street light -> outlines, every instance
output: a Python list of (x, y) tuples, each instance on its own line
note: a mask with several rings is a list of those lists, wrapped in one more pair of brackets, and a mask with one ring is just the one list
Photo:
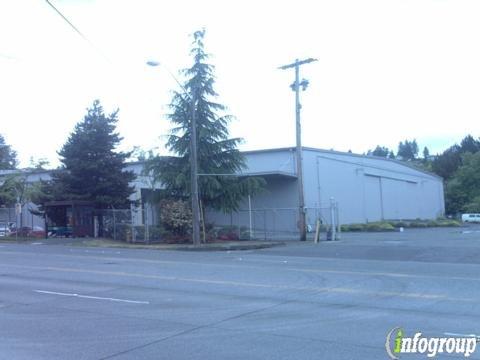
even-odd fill
[[(196, 89), (192, 89), (192, 95), (189, 94), (186, 89), (178, 80), (175, 76), (167, 67), (163, 66), (183, 91), (184, 95), (190, 100), (191, 114), (191, 143), (190, 141), (191, 151), (190, 159), (191, 165), (191, 189), (192, 211), (192, 239), (194, 245), (200, 245), (200, 219), (199, 196), (198, 191), (197, 148), (196, 123)], [(146, 65), (156, 67), (162, 65), (158, 62), (154, 61), (147, 61)]]

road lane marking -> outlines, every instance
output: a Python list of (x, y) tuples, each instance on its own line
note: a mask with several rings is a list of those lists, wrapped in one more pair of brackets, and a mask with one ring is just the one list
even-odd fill
[[(389, 272), (352, 271), (346, 270), (318, 269), (297, 268), (289, 267), (281, 268), (282, 271), (289, 271), (325, 274), (333, 274), (357, 276), (378, 276), (398, 278), (452, 280), (480, 282), (480, 278), (476, 277), (454, 276), (430, 275)], [(50, 256), (71, 258), (107, 261), (128, 262), (153, 264), (176, 265), (192, 265), (209, 266), (225, 268), (227, 267), (243, 269), (247, 268), (264, 270), (265, 266), (255, 265), (242, 265), (223, 263), (216, 264), (200, 262), (173, 261), (169, 260), (156, 260), (129, 258), (113, 257), (87, 256), (64, 254), (47, 254)], [(0, 254), (23, 255), (28, 255), (37, 256), (40, 254), (33, 254), (15, 251), (1, 251)], [(0, 264), (0, 266), (10, 267), (14, 267), (17, 265)], [(262, 259), (257, 260), (261, 262), (269, 260)], [(274, 262), (279, 263), (276, 259)], [(254, 259), (253, 261), (258, 261)]]
[(460, 337), (474, 337), (478, 338), (479, 336), (480, 335), (472, 334), (464, 334), (456, 333), (446, 332), (443, 334), (447, 336)]
[(131, 300), (114, 298), (106, 297), (100, 297), (87, 295), (83, 295), (74, 293), (66, 293), (50, 291), (42, 290), (32, 290), (35, 292), (43, 294), (56, 295), (60, 296), (73, 297), (98, 300), (103, 300), (117, 302), (121, 302), (137, 304), (149, 304), (149, 301), (143, 301)]
[(301, 291), (309, 291), (321, 293), (345, 294), (345, 293), (358, 295), (375, 296), (422, 299), (427, 300), (438, 300), (462, 302), (478, 302), (478, 298), (460, 298), (452, 297), (442, 294), (414, 293), (387, 291), (371, 291), (352, 288), (332, 287), (314, 287), (316, 286), (301, 287), (285, 285), (279, 285), (256, 283), (232, 281), (228, 280), (218, 280), (195, 278), (178, 277), (172, 276), (154, 275), (126, 272), (104, 271), (72, 268), (54, 267), (43, 267), (23, 265), (16, 266), (17, 267), (58, 272), (103, 275), (110, 276), (138, 278), (159, 280), (218, 285), (223, 285), (241, 287), (247, 287), (271, 289), (278, 290)]

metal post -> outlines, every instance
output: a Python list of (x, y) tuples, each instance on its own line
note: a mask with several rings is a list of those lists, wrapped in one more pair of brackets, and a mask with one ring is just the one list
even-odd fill
[(332, 241), (336, 239), (336, 227), (335, 222), (336, 224), (335, 217), (335, 204), (333, 196), (331, 199), (330, 197), (330, 207), (331, 225), (331, 239)]
[(144, 235), (144, 241), (147, 243), (149, 243), (149, 216), (148, 211), (146, 208), (143, 210), (145, 213), (145, 218), (146, 220), (144, 226), (145, 224)]
[(266, 210), (264, 207), (264, 217), (263, 215), (264, 221), (264, 239), (266, 242), (267, 238), (267, 227), (266, 214)]
[(112, 209), (113, 215), (113, 239), (116, 240), (116, 218), (115, 211), (116, 210)]
[(335, 204), (336, 221), (337, 225), (337, 234), (336, 240), (340, 240), (341, 238), (341, 225), (339, 217), (339, 206), (337, 201)]
[(273, 219), (273, 231), (272, 238), (275, 238), (276, 234), (277, 236), (276, 229), (276, 211), (275, 207), (272, 211)]
[(191, 99), (191, 168), (191, 190), (192, 212), (192, 240), (194, 245), (200, 245), (200, 216), (198, 188), (197, 153), (197, 146), (196, 123), (196, 89), (194, 88), (192, 92)]
[(252, 220), (252, 214), (251, 197), (249, 193), (248, 197), (249, 213), (249, 238), (251, 241), (253, 237)]
[(296, 159), (298, 186), (298, 194), (299, 198), (298, 209), (299, 219), (298, 223), (300, 234), (300, 241), (306, 241), (306, 221), (305, 214), (304, 191), (303, 180), (302, 157), (301, 129), (300, 114), (301, 107), (299, 94), (300, 86), (305, 90), (308, 85), (308, 81), (303, 79), (300, 83), (299, 76), (299, 68), (301, 65), (316, 61), (316, 59), (308, 58), (310, 59), (300, 60), (296, 59), (294, 63), (279, 67), (283, 70), (291, 68), (295, 68), (295, 82), (292, 84), (292, 88), (295, 92), (295, 107), (296, 129)]
[(314, 243), (318, 243), (319, 242), (320, 230), (320, 221), (317, 217), (316, 223), (316, 227), (315, 234)]

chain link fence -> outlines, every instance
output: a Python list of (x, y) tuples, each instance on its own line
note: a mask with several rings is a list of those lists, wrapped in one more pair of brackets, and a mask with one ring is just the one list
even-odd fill
[(157, 220), (156, 211), (152, 209), (145, 208), (136, 210), (124, 209), (95, 210), (94, 215), (94, 237), (101, 237), (121, 241), (136, 243), (156, 243), (162, 241), (162, 232)]
[[(299, 227), (299, 208), (256, 208), (254, 209), (244, 209), (224, 215), (212, 213), (207, 216), (207, 222), (210, 221), (222, 232), (227, 233), (230, 237), (234, 237), (243, 240), (255, 239), (258, 240), (297, 240), (300, 234)], [(305, 208), (307, 237), (313, 240), (334, 240), (340, 238), (341, 230), (338, 205), (335, 201), (327, 206), (310, 208)], [(318, 230), (318, 238), (316, 236)]]
[(28, 205), (24, 205), (17, 208), (0, 208), (0, 235), (4, 236), (16, 231), (16, 229), (23, 229), (23, 233), (28, 229), (38, 231), (44, 230), (45, 224), (43, 218), (33, 214), (29, 211), (30, 207)]
[[(225, 240), (298, 240), (300, 234), (299, 229), (299, 215), (298, 208), (253, 208), (251, 209), (244, 209), (228, 214), (222, 214), (214, 212), (208, 212), (205, 217), (206, 229), (206, 238)], [(95, 210), (93, 214), (93, 236), (115, 240), (136, 243), (155, 243), (162, 242), (165, 232), (160, 225), (160, 217), (157, 209), (153, 207), (134, 209), (117, 209)], [(307, 239), (334, 240), (340, 237), (340, 224), (338, 203), (332, 202), (326, 206), (305, 208)], [(5, 236), (17, 229), (25, 229), (35, 230), (39, 233), (45, 229), (45, 221), (43, 217), (34, 215), (28, 210), (28, 206), (24, 206), (21, 210), (13, 208), (0, 208), (0, 236)]]

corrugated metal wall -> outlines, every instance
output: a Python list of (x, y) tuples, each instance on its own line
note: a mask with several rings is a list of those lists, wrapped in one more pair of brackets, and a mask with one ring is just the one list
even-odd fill
[(312, 206), (318, 202), (325, 203), (332, 197), (339, 202), (342, 223), (368, 222), (381, 220), (414, 219), (433, 219), (444, 215), (444, 206), (443, 183), (442, 179), (434, 175), (420, 171), (395, 161), (372, 157), (329, 151), (305, 149), (303, 155), (306, 206)]

